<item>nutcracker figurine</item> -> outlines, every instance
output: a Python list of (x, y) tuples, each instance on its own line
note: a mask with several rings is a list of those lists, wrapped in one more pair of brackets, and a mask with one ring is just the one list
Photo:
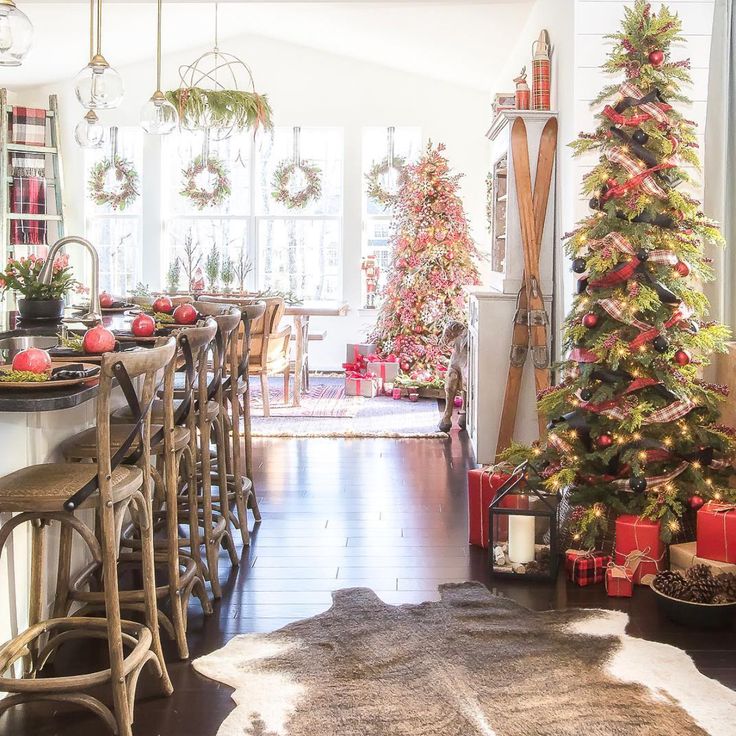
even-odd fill
[(527, 83), (526, 65), (521, 70), (520, 75), (513, 80), (516, 86), (515, 93), (515, 108), (518, 110), (528, 110), (530, 107), (530, 89)]
[(542, 30), (538, 38), (533, 44), (532, 77), (532, 110), (550, 110), (551, 99), (551, 75), (550, 42), (549, 35), (546, 30)]
[(376, 255), (370, 255), (363, 258), (361, 269), (365, 272), (366, 288), (366, 303), (365, 307), (368, 309), (376, 309), (375, 300), (380, 274), (380, 267), (376, 264)]

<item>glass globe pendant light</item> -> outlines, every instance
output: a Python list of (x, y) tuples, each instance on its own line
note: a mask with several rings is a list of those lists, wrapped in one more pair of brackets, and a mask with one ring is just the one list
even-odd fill
[(158, 0), (157, 7), (157, 40), (156, 73), (156, 90), (149, 100), (145, 103), (141, 110), (140, 121), (141, 126), (146, 133), (157, 135), (165, 135), (171, 133), (176, 127), (178, 123), (178, 114), (175, 106), (166, 99), (161, 89), (161, 70), (162, 0)]
[(0, 66), (20, 66), (30, 47), (33, 35), (33, 27), (27, 16), (17, 8), (14, 0), (0, 0)]
[(102, 147), (105, 129), (94, 110), (89, 110), (75, 128), (75, 139), (79, 146), (86, 149), (94, 149)]
[[(97, 41), (95, 53), (91, 53), (90, 61), (79, 73), (75, 79), (75, 93), (82, 106), (88, 109), (109, 109), (117, 107), (121, 103), (124, 93), (124, 87), (121, 75), (113, 68), (109, 64), (102, 54), (101, 43), (102, 21), (102, 0), (97, 0)], [(93, 47), (94, 25), (93, 21), (95, 0), (90, 1), (90, 46), (91, 52)]]

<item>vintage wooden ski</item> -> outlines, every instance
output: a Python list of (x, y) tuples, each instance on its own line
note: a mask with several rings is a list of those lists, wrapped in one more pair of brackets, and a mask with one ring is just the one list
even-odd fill
[[(557, 143), (557, 119), (551, 117), (545, 125), (540, 140), (533, 196), (531, 192), (531, 177), (529, 167), (526, 128), (523, 118), (517, 118), (512, 128), (512, 153), (519, 206), (525, 267), (522, 287), (518, 296), (510, 356), (510, 364), (499, 431), (497, 453), (507, 448), (513, 438), (524, 367), (530, 341), (535, 371), (535, 384), (538, 392), (549, 385), (549, 352), (547, 328), (548, 321), (542, 297), (539, 273), (539, 259)], [(546, 422), (539, 416), (540, 439), (546, 435)]]

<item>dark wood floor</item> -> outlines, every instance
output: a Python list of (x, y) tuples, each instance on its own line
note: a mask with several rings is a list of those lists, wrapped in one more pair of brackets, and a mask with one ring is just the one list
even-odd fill
[[(466, 436), (453, 434), (452, 441), (363, 439), (258, 440), (255, 448), (258, 464), (256, 484), (265, 521), (254, 533), (252, 547), (243, 551), (241, 568), (232, 572), (225, 557), (221, 558), (225, 595), (208, 619), (196, 610), (190, 618), (189, 640), (195, 657), (220, 647), (235, 634), (272, 630), (294, 620), (319, 613), (330, 606), (330, 592), (338, 587), (369, 586), (390, 603), (420, 602), (436, 596), (436, 585), (446, 581), (478, 580), (493, 585), (487, 574), (484, 553), (468, 547), (466, 532), (466, 472), (472, 461)], [(686, 648), (702, 672), (736, 689), (736, 632), (701, 635), (670, 623), (659, 616), (649, 590), (638, 588), (633, 599), (608, 599), (601, 586), (583, 589), (570, 585), (561, 576), (556, 586), (507, 581), (498, 591), (534, 609), (577, 607), (617, 608), (630, 614), (629, 633)], [(136, 705), (136, 736), (214, 736), (232, 705), (229, 689), (197, 675), (188, 662), (177, 662), (171, 649), (170, 672), (176, 691), (170, 699), (144, 698)], [(104, 730), (97, 720), (78, 711), (44, 711), (37, 709), (19, 709), (0, 718), (0, 736), (101, 736)]]

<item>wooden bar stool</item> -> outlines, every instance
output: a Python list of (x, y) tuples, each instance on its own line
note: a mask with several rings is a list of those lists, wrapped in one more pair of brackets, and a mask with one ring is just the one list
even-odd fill
[[(231, 439), (227, 461), (228, 494), (231, 505), (231, 520), (236, 528), (240, 529), (243, 545), (250, 545), (247, 515), (247, 509), (251, 508), (256, 522), (262, 521), (253, 483), (252, 439), (248, 371), (250, 352), (250, 334), (252, 322), (264, 314), (266, 307), (266, 302), (238, 300), (237, 308), (241, 315), (241, 324), (236, 339), (231, 340), (227, 377), (224, 383), (224, 398), (226, 406), (226, 429)], [(205, 302), (223, 304), (223, 299), (209, 297), (198, 302), (199, 307)], [(241, 437), (244, 441), (245, 455), (245, 475), (242, 471), (242, 458)]]
[[(150, 408), (156, 392), (157, 374), (171, 362), (176, 348), (175, 340), (169, 339), (164, 344), (142, 352), (108, 354), (102, 357), (96, 419), (99, 447), (97, 463), (52, 463), (28, 467), (0, 478), (0, 511), (18, 513), (0, 529), (0, 556), (11, 531), (26, 521), (34, 524), (33, 534), (30, 627), (0, 647), (0, 692), (13, 694), (0, 701), (0, 713), (17, 704), (44, 700), (78, 704), (99, 716), (113, 732), (122, 736), (132, 736), (135, 691), (141, 670), (150, 661), (154, 666), (163, 695), (173, 693), (161, 649), (155, 588), (150, 459)], [(62, 527), (60, 558), (69, 557), (73, 532), (78, 532), (101, 575), (100, 580), (104, 587), (104, 617), (59, 616), (56, 606), (53, 619), (42, 621), (44, 528), (54, 521)], [(140, 525), (144, 598), (144, 624), (121, 619), (120, 596), (116, 571), (121, 526), (127, 510), (134, 511)], [(107, 640), (109, 668), (74, 676), (37, 677), (46, 663), (65, 642), (90, 638)], [(110, 395), (115, 380), (124, 390), (137, 418), (129, 436), (114, 453), (110, 441)], [(114, 711), (86, 691), (101, 684), (111, 686)], [(98, 522), (97, 533), (73, 514), (76, 509), (95, 509)], [(57, 590), (67, 591), (69, 583), (69, 568), (60, 562), (57, 574)], [(21, 677), (6, 676), (25, 660), (31, 661)], [(143, 376), (141, 392), (136, 392), (132, 379)]]
[[(182, 516), (194, 532), (189, 539), (181, 539), (178, 532), (180, 473), (184, 480), (181, 487), (192, 488), (196, 472), (195, 460), (190, 442), (194, 429), (183, 425), (194, 408), (191, 393), (191, 386), (194, 380), (194, 350), (206, 349), (216, 330), (214, 321), (210, 326), (181, 331), (177, 339), (178, 351), (164, 371), (163, 399), (153, 402), (150, 453), (162, 466), (156, 474), (158, 492), (154, 494), (154, 530), (163, 528), (164, 537), (154, 539), (156, 568), (167, 568), (167, 585), (157, 585), (156, 593), (159, 601), (168, 599), (171, 619), (159, 609), (159, 622), (176, 642), (179, 655), (184, 660), (189, 656), (186, 636), (189, 598), (194, 591), (205, 613), (211, 613), (211, 606), (204, 583), (204, 568), (200, 562), (196, 494), (192, 494), (195, 502), (187, 504), (188, 514)], [(100, 571), (94, 564), (89, 566), (72, 582), (68, 600), (83, 603), (85, 611), (92, 611), (104, 604), (100, 593), (93, 584)], [(61, 447), (62, 454), (69, 461), (95, 460), (99, 451), (95, 427), (66, 440)], [(123, 536), (121, 546), (130, 549), (119, 554), (119, 570), (139, 569), (142, 561), (141, 539), (129, 531), (138, 529), (132, 524)], [(146, 593), (141, 589), (125, 589), (120, 592), (122, 610), (140, 610)], [(190, 388), (186, 398), (174, 406), (174, 374), (183, 359), (185, 376)], [(115, 423), (111, 425), (110, 442), (116, 449), (130, 432), (130, 424)], [(131, 407), (126, 407), (129, 420), (133, 419)], [(188, 555), (183, 547), (191, 544), (191, 550)]]

